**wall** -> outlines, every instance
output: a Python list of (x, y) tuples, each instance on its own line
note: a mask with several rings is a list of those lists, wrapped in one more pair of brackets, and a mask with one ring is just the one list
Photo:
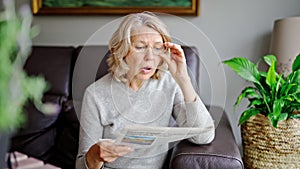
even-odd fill
[[(184, 44), (193, 45), (199, 49), (202, 62), (201, 79), (200, 83), (201, 97), (205, 103), (210, 103), (224, 107), (230, 119), (231, 124), (234, 129), (235, 136), (239, 146), (241, 142), (239, 129), (237, 125), (237, 121), (240, 113), (233, 113), (232, 107), (238, 94), (246, 83), (226, 67), (221, 64), (221, 61), (236, 56), (243, 56), (255, 61), (261, 56), (268, 52), (269, 42), (274, 20), (285, 17), (300, 15), (300, 0), (253, 0), (249, 1), (243, 0), (201, 0), (201, 13), (199, 17), (185, 17), (163, 16), (162, 18), (168, 25), (172, 34), (178, 40)], [(34, 16), (34, 24), (40, 26), (41, 31), (38, 37), (32, 42), (36, 45), (78, 45), (87, 43), (90, 44), (107, 44), (109, 37), (120, 19), (121, 16)], [(18, 0), (17, 5), (25, 4), (29, 4), (30, 0)], [(240, 108), (237, 112), (241, 112), (244, 108)]]

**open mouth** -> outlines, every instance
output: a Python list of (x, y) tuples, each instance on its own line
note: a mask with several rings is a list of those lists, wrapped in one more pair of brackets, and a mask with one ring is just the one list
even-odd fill
[(150, 73), (152, 71), (152, 67), (142, 67), (141, 70), (141, 72), (146, 73)]

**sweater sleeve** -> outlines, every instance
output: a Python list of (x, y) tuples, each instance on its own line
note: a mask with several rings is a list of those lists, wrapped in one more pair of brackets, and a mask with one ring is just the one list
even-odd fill
[(100, 122), (99, 109), (96, 103), (95, 97), (95, 93), (90, 92), (94, 90), (89, 90), (88, 91), (89, 87), (85, 92), (82, 103), (81, 114), (79, 120), (80, 118), (80, 127), (79, 140), (79, 144), (78, 153), (76, 161), (76, 169), (86, 169), (88, 168), (86, 164), (85, 155), (91, 146), (98, 142), (98, 141), (102, 136), (103, 132), (103, 128)]
[(210, 114), (201, 100), (199, 96), (197, 96), (195, 101), (193, 102), (185, 102), (182, 94), (179, 90), (176, 94), (174, 102), (174, 106), (173, 115), (177, 123), (180, 127), (198, 127), (203, 128), (208, 127), (212, 128), (208, 131), (201, 133), (197, 136), (192, 137), (188, 139), (191, 142), (197, 144), (205, 144), (209, 143), (213, 140), (215, 135), (215, 131), (214, 122)]

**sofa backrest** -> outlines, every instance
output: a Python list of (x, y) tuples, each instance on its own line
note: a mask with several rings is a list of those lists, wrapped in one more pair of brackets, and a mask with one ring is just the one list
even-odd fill
[(33, 76), (39, 75), (44, 76), (46, 81), (48, 81), (50, 85), (50, 90), (47, 91), (46, 94), (51, 95), (55, 95), (67, 97), (70, 95), (69, 89), (71, 78), (70, 80), (71, 70), (71, 60), (73, 56), (74, 47), (51, 46), (33, 46), (32, 52), (30, 56), (26, 62), (24, 69), (26, 70), (29, 75), (35, 75)]

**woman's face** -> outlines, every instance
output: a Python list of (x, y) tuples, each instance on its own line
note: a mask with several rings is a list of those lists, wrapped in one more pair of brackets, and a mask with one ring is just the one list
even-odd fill
[(155, 72), (158, 66), (161, 62), (162, 60), (159, 55), (160, 54), (162, 53), (164, 48), (162, 36), (156, 31), (151, 28), (144, 26), (141, 27), (141, 28), (137, 30), (132, 32), (132, 34), (131, 41), (132, 45), (128, 54), (125, 58), (127, 63), (129, 67), (129, 71), (127, 75), (129, 79), (129, 81), (135, 80), (139, 80), (143, 81), (149, 79)]

